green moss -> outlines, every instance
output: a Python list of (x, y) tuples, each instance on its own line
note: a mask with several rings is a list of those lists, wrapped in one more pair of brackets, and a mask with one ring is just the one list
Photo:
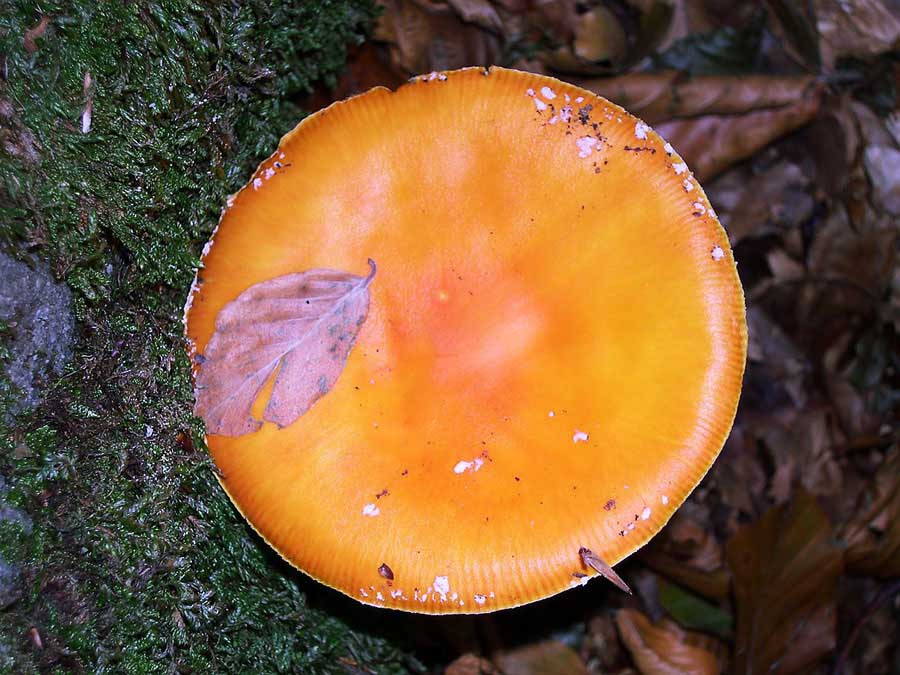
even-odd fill
[[(347, 622), (309, 605), (305, 591), (311, 583), (288, 568), (252, 534), (218, 487), (191, 410), (192, 395), (181, 335), (181, 309), (201, 247), (215, 223), (220, 205), (302, 115), (291, 99), (344, 64), (346, 45), (361, 40), (375, 10), (366, 0), (334, 0), (299, 3), (185, 1), (113, 3), (8, 1), (0, 17), (0, 57), (7, 76), (0, 86), (6, 124), (0, 159), (0, 234), (10, 251), (35, 250), (74, 291), (80, 331), (75, 360), (46, 393), (46, 402), (0, 435), (0, 474), (10, 477), (7, 502), (33, 516), (33, 534), (3, 530), (0, 554), (21, 562), (26, 583), (24, 600), (0, 615), (0, 636), (12, 636), (0, 664), (16, 672), (326, 672), (347, 670), (341, 663), (363, 662), (380, 673), (404, 670), (404, 656), (390, 641), (347, 626)], [(39, 22), (41, 12), (53, 18), (31, 54), (22, 46), (24, 33)], [(91, 131), (81, 133), (86, 100), (92, 100)], [(39, 631), (45, 648), (37, 651), (27, 636), (32, 625)]]

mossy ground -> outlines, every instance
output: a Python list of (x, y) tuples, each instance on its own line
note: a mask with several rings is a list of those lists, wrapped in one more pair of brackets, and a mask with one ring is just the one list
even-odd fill
[[(192, 393), (182, 339), (181, 310), (199, 253), (227, 196), (246, 180), (251, 169), (303, 115), (292, 99), (342, 66), (347, 46), (361, 40), (375, 12), (367, 0), (331, 0), (295, 3), (190, 1), (124, 2), (6, 0), (0, 10), (0, 102), (4, 105), (0, 144), (0, 238), (14, 255), (35, 254), (73, 289), (79, 325), (75, 359), (47, 392), (43, 406), (17, 419), (0, 436), (0, 474), (9, 478), (8, 502), (34, 518), (31, 536), (8, 524), (0, 532), (0, 553), (23, 568), (24, 598), (0, 616), (0, 672), (355, 672), (358, 663), (379, 673), (416, 668), (416, 664), (376, 629), (374, 615), (324, 609), (337, 600), (286, 566), (250, 533), (217, 484), (191, 410)], [(50, 17), (46, 29), (27, 46), (26, 33), (44, 17)], [(83, 113), (89, 100), (92, 107), (90, 131), (83, 134)]]

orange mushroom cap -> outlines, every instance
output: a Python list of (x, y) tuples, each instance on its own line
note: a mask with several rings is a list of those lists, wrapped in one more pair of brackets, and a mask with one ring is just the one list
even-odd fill
[[(316, 579), (367, 604), (425, 613), (485, 612), (528, 603), (583, 583), (595, 574), (580, 550), (613, 565), (643, 545), (663, 526), (708, 470), (730, 432), (739, 396), (746, 353), (745, 303), (727, 238), (702, 189), (679, 156), (647, 125), (603, 98), (549, 77), (496, 68), (433, 73), (392, 92), (379, 88), (311, 115), (290, 132), (228, 205), (205, 253), (184, 314), (196, 376), (222, 310), (251, 286), (280, 276), (324, 268), (365, 276), (374, 260), (367, 316), (334, 386), (297, 419), (283, 427), (267, 422), (248, 434), (206, 436), (222, 484), (241, 513), (286, 560)], [(259, 418), (273, 387), (269, 381), (252, 409)]]

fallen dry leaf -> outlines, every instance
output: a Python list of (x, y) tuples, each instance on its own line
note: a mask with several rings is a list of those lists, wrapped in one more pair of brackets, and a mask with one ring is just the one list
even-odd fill
[(586, 675), (588, 671), (575, 651), (564, 644), (554, 640), (550, 640), (507, 651), (494, 658), (496, 663), (505, 675)]
[(836, 595), (837, 581), (843, 570), (842, 550), (835, 544), (827, 517), (812, 496), (800, 488), (790, 503), (772, 508), (758, 521), (739, 530), (727, 546), (727, 556), (734, 578), (734, 591), (737, 613), (737, 630), (733, 673), (743, 675), (771, 673), (775, 667), (780, 675), (809, 672), (815, 663), (835, 648), (836, 640)]
[(808, 96), (789, 105), (778, 108), (760, 110), (740, 115), (708, 115), (694, 118), (674, 120), (656, 125), (656, 131), (671, 143), (692, 169), (698, 180), (704, 181), (720, 173), (732, 165), (751, 156), (773, 141), (809, 122), (816, 114), (819, 108), (819, 96), (811, 91)]
[(205, 421), (208, 433), (235, 436), (255, 431), (263, 423), (253, 417), (252, 408), (267, 382), (275, 375), (271, 393), (262, 418), (283, 427), (292, 423), (332, 388), (343, 369), (359, 330), (367, 316), (369, 304), (368, 288), (375, 274), (375, 263), (370, 260), (371, 273), (364, 277), (333, 270), (317, 269), (270, 279), (250, 287), (222, 309), (216, 319), (216, 329), (201, 358), (197, 376), (195, 413)]
[(900, 48), (900, 16), (893, 0), (814, 0), (813, 4), (818, 28), (823, 65), (828, 68), (833, 68), (838, 58), (845, 56), (869, 57)]
[(807, 393), (805, 381), (812, 371), (812, 367), (803, 353), (787, 335), (766, 313), (759, 305), (752, 304), (747, 307), (748, 337), (748, 358), (752, 361), (757, 362), (775, 382), (782, 386), (797, 409), (801, 409), (806, 405)]
[(809, 219), (813, 212), (815, 205), (811, 192), (809, 179), (797, 163), (786, 160), (781, 160), (758, 169), (748, 165), (735, 166), (707, 185), (707, 192), (723, 224), (727, 229), (731, 241), (737, 243), (748, 237), (762, 237), (774, 234), (785, 234)]
[(714, 653), (705, 648), (713, 639), (689, 633), (673, 622), (664, 620), (655, 626), (643, 613), (633, 609), (622, 609), (616, 615), (616, 621), (622, 640), (631, 653), (636, 666), (642, 675), (717, 675), (720, 671), (720, 666)]
[(843, 529), (842, 538), (847, 542), (846, 563), (850, 573), (884, 578), (900, 576), (900, 447), (895, 446), (887, 455), (876, 476), (867, 504), (862, 505), (857, 514)]
[[(374, 39), (388, 43), (393, 64), (408, 75), (479, 65), (487, 66), (500, 61), (502, 46), (499, 36), (475, 23), (468, 22), (450, 6), (442, 3), (410, 0), (383, 0), (379, 4), (384, 9), (375, 26)], [(472, 11), (477, 3), (464, 3), (471, 6)]]
[(488, 0), (447, 0), (448, 2), (465, 21), (476, 24), (485, 29), (498, 33), (503, 32), (503, 23), (495, 8)]
[(501, 675), (490, 661), (474, 654), (469, 653), (461, 656), (448, 665), (444, 672), (447, 675)]
[(575, 35), (572, 49), (575, 55), (580, 59), (587, 62), (601, 62), (608, 63), (614, 67), (619, 67), (624, 62), (627, 52), (627, 39), (624, 29), (611, 11), (601, 5), (588, 10), (578, 17), (575, 29)]
[(699, 76), (688, 78), (676, 71), (670, 70), (650, 73), (639, 72), (608, 78), (577, 79), (575, 83), (613, 101), (651, 124), (679, 117), (691, 117), (709, 114), (735, 114), (790, 105), (812, 92), (816, 81), (810, 76), (779, 76), (757, 75), (733, 76)]

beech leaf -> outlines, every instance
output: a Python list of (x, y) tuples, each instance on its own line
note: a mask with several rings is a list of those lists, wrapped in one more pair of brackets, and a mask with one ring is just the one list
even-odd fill
[(262, 418), (283, 427), (291, 424), (332, 388), (343, 369), (369, 308), (369, 286), (376, 272), (376, 264), (370, 258), (371, 273), (365, 277), (328, 269), (314, 269), (273, 278), (251, 286), (223, 308), (217, 316), (215, 331), (208, 344), (196, 380), (195, 413), (205, 421), (208, 433), (229, 436), (238, 436), (257, 430), (263, 422), (254, 418), (251, 411), (265, 384), (275, 375), (272, 391)]

